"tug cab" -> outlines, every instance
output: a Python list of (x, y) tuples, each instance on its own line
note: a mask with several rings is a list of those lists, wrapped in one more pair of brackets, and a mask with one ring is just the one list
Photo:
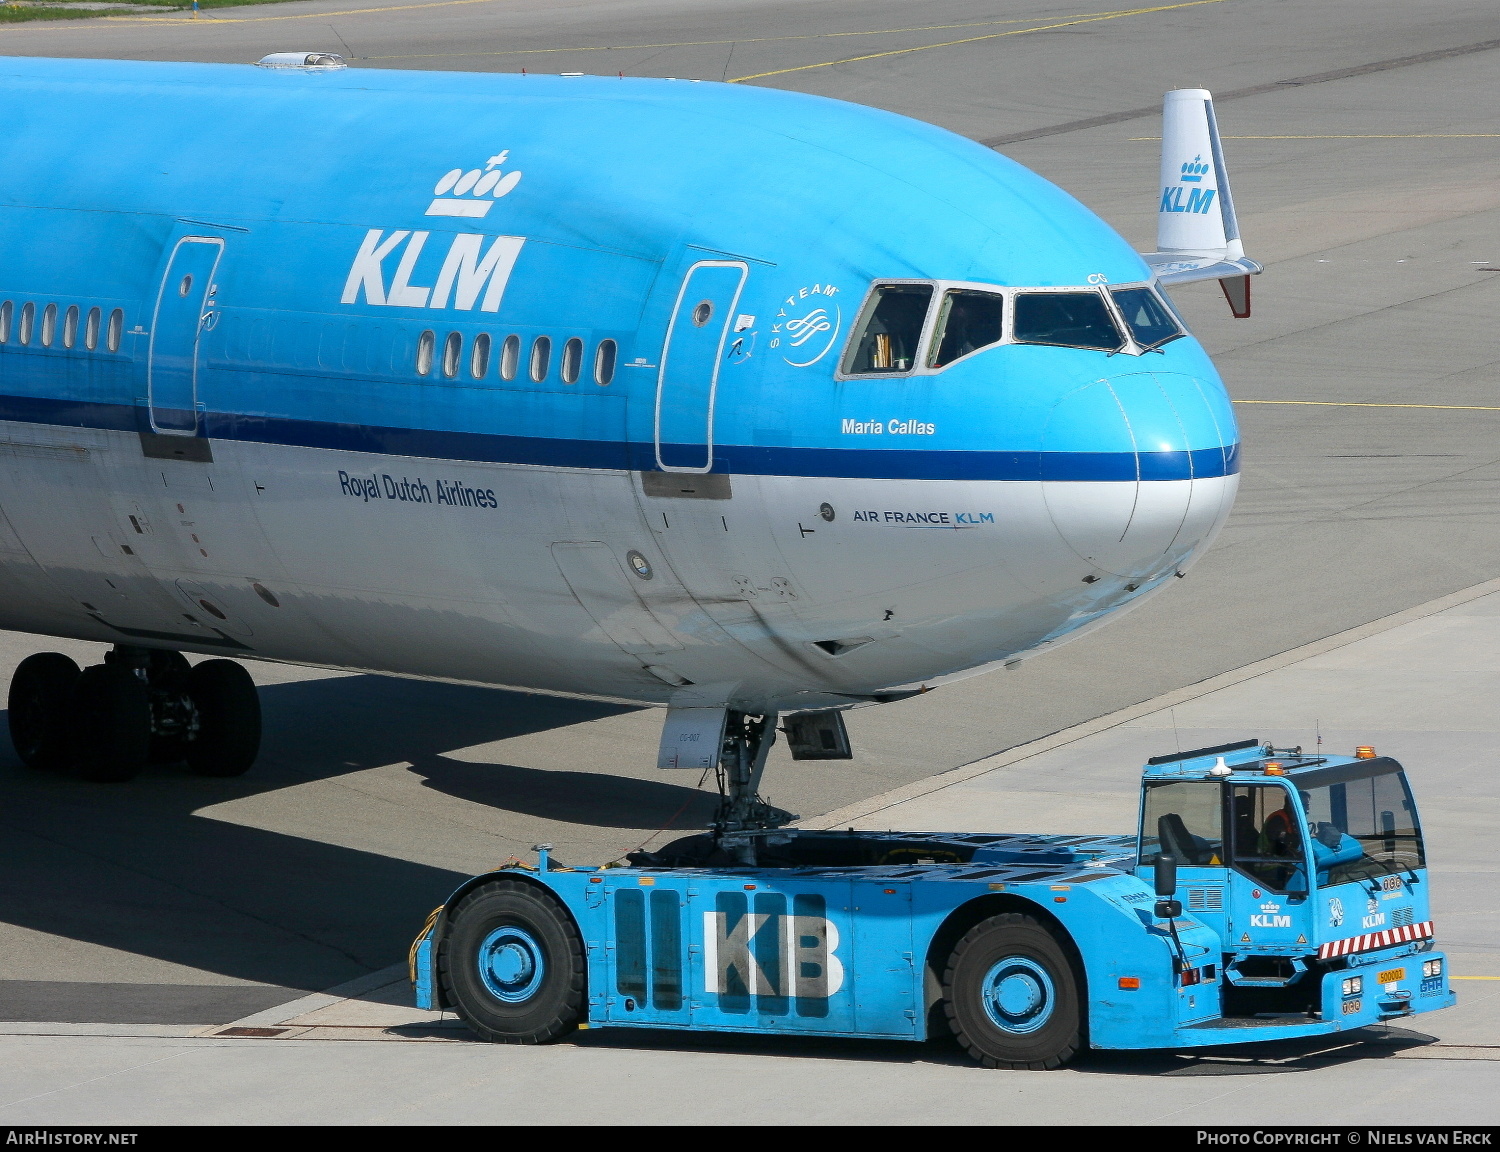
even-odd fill
[(1226, 1019), (1266, 1019), (1299, 1015), (1373, 1022), (1409, 1014), (1423, 995), (1439, 995), (1445, 987), (1441, 957), (1389, 966), (1366, 977), (1364, 960), (1432, 947), (1425, 853), (1418, 814), (1402, 765), (1364, 746), (1350, 757), (1309, 756), (1248, 741), (1150, 760), (1144, 772), (1137, 875), (1155, 877), (1160, 862), (1175, 863), (1176, 882), (1184, 890), (1183, 913), (1216, 931), (1222, 943), (1223, 1014)]

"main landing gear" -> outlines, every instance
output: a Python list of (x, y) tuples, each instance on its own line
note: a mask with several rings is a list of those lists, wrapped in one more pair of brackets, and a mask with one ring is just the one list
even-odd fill
[(14, 749), (25, 764), (40, 769), (70, 771), (85, 779), (107, 783), (130, 780), (149, 764), (185, 762), (196, 774), (218, 777), (240, 776), (251, 766), (259, 750), (261, 722), (258, 694), (247, 671), (233, 660), (213, 659), (191, 666), (181, 653), (117, 645), (101, 663), (81, 670), (71, 658), (58, 653), (40, 653), (27, 658), (16, 668), (9, 690), (9, 721)]

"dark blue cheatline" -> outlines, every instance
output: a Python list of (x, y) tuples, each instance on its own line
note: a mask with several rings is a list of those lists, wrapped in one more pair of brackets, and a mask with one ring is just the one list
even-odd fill
[(1012, 956), (999, 961), (992, 966), (981, 983), (982, 1004), (988, 1016), (996, 1026), (1009, 1033), (1022, 1035), (1034, 1032), (1043, 1027), (1051, 1017), (1056, 1004), (1056, 993), (1051, 977), (1042, 965), (1028, 957)]
[(478, 948), (477, 963), (480, 977), (488, 991), (499, 999), (508, 1003), (523, 1003), (535, 995), (545, 977), (545, 955), (541, 946), (529, 932), (517, 926), (504, 926), (490, 932)]
[[(1013, 481), (1166, 481), (1222, 477), (1239, 472), (1239, 445), (1157, 453), (1101, 452), (969, 451), (772, 447), (725, 444), (714, 446), (714, 473), (842, 478)], [(204, 414), (203, 428), (210, 439), (480, 463), (502, 463), (616, 470), (655, 470), (654, 444), (519, 436), (445, 430), (401, 428), (212, 412)], [(0, 420), (134, 432), (150, 430), (144, 407), (0, 395)]]

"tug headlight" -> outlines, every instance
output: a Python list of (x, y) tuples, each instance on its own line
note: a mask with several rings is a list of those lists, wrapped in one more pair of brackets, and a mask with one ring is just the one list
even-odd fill
[(1422, 968), (1422, 973), (1424, 977), (1436, 977), (1441, 975), (1443, 970), (1443, 962), (1441, 958), (1437, 958), (1424, 961)]
[(1345, 996), (1357, 996), (1361, 994), (1362, 990), (1362, 976), (1357, 975), (1352, 977), (1346, 978), (1342, 981), (1342, 994)]

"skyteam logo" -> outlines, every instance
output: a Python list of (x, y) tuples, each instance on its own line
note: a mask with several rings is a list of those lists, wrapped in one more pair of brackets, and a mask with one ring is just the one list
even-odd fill
[(1185, 185), (1201, 185), (1203, 179), (1213, 171), (1211, 164), (1203, 161), (1201, 155), (1197, 155), (1190, 161), (1183, 163), (1180, 168), (1179, 183), (1163, 189), (1159, 211), (1163, 213), (1190, 213), (1207, 214), (1217, 194), (1216, 188), (1190, 187)]
[(452, 169), (440, 178), (434, 188), (434, 197), (424, 214), (432, 216), (484, 218), (497, 200), (512, 191), (522, 179), (522, 173), (518, 170), (506, 172), (502, 169), (509, 157), (508, 149), (489, 157), (483, 169)]

